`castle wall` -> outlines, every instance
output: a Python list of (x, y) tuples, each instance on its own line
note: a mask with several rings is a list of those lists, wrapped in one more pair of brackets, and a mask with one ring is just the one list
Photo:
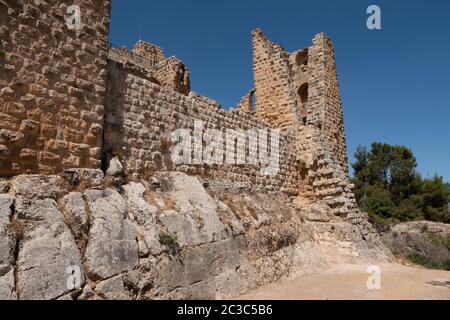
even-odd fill
[(155, 76), (160, 85), (164, 87), (183, 94), (188, 94), (190, 91), (190, 85), (189, 72), (185, 66), (182, 61), (174, 57), (172, 57), (162, 61), (155, 66)]
[[(267, 123), (251, 115), (238, 110), (227, 112), (216, 102), (193, 93), (187, 95), (167, 89), (146, 79), (145, 75), (138, 75), (129, 65), (111, 60), (108, 65), (109, 71), (108, 89), (105, 128), (105, 145), (104, 152), (111, 156), (117, 155), (122, 159), (129, 175), (136, 173), (146, 176), (150, 175), (157, 171), (176, 170), (208, 177), (232, 181), (238, 183), (250, 184), (254, 187), (265, 190), (281, 190), (291, 194), (297, 194), (297, 161), (294, 153), (292, 136), (280, 136), (280, 146), (279, 171), (274, 175), (265, 175), (261, 174), (259, 165), (251, 164), (249, 158), (251, 153), (259, 153), (258, 147), (249, 149), (247, 141), (247, 151), (245, 164), (224, 165), (190, 164), (175, 165), (171, 158), (171, 149), (173, 145), (170, 134), (177, 129), (190, 129), (193, 134), (195, 121), (203, 121), (203, 127), (224, 130), (228, 129), (239, 130), (244, 130), (272, 129)], [(223, 142), (223, 155), (227, 151)], [(224, 143), (226, 136), (222, 135)]]
[(299, 122), (299, 118), (290, 71), (288, 57), (283, 48), (278, 45), (274, 44), (263, 34), (261, 30), (257, 30), (252, 33), (253, 54), (254, 87), (256, 96), (255, 109), (255, 115), (263, 119), (274, 126), (283, 130), (291, 127)]
[(324, 56), (326, 57), (325, 68), (326, 77), (325, 78), (327, 90), (325, 94), (327, 101), (326, 100), (325, 117), (325, 125), (324, 127), (329, 144), (333, 146), (333, 153), (344, 171), (348, 176), (348, 166), (346, 145), (344, 125), (342, 102), (340, 95), (340, 90), (337, 75), (334, 53), (334, 49), (331, 40), (327, 38), (325, 41), (325, 52)]
[[(190, 90), (190, 76), (189, 71), (186, 67), (183, 62), (175, 57), (166, 58), (160, 48), (145, 42), (139, 41), (133, 50), (129, 51), (126, 47), (122, 48), (111, 47), (109, 53), (109, 58), (128, 66), (128, 70), (135, 69), (135, 72), (155, 83), (171, 90), (185, 94), (188, 94)], [(143, 52), (146, 47), (150, 52)]]
[(330, 39), (325, 34), (321, 33), (314, 37), (313, 44), (308, 50), (308, 92), (307, 115), (306, 124), (319, 128), (318, 134), (322, 135), (325, 139), (320, 143), (327, 149), (332, 152), (344, 172), (348, 175), (348, 168), (343, 118), (343, 114), (342, 105), (337, 77), (333, 45)]
[[(152, 172), (163, 170), (180, 170), (184, 172), (251, 184), (264, 190), (283, 190), (291, 194), (303, 193), (317, 196), (328, 177), (320, 178), (314, 173), (313, 164), (324, 158), (329, 162), (338, 166), (343, 175), (336, 179), (347, 184), (348, 175), (342, 112), (332, 42), (323, 34), (316, 35), (311, 47), (287, 54), (282, 47), (273, 43), (259, 30), (252, 33), (255, 87), (243, 99), (237, 110), (225, 111), (216, 102), (190, 92), (189, 73), (183, 62), (174, 57), (166, 58), (161, 48), (140, 40), (132, 50), (108, 47), (109, 2), (80, 0), (82, 23), (82, 30), (69, 30), (65, 24), (67, 4), (32, 4), (29, 0), (20, 5), (2, 1), (1, 30), (4, 39), (1, 44), (0, 112), (0, 176), (24, 173), (58, 173), (68, 168), (107, 168), (111, 157), (117, 155), (124, 162), (127, 172), (148, 175)], [(174, 165), (170, 156), (172, 144), (170, 134), (177, 129), (193, 129), (194, 121), (202, 121), (207, 128), (241, 130), (278, 129), (283, 132), (280, 138), (279, 171), (274, 175), (261, 175), (260, 165), (252, 160), (253, 155), (262, 152), (247, 141), (245, 164), (191, 164)], [(223, 153), (226, 147), (224, 132)], [(254, 111), (252, 97), (256, 98)]]
[[(24, 173), (57, 173), (66, 168), (82, 167), (89, 168), (99, 168), (100, 164), (105, 93), (106, 68), (110, 6), (110, 1), (96, 0), (46, 1), (19, 1), (7, 0), (0, 3), (0, 176)], [(66, 12), (69, 5), (80, 5), (82, 29), (69, 31), (65, 21), (71, 14)]]
[(138, 41), (134, 47), (132, 53), (133, 51), (133, 54), (137, 55), (149, 62), (151, 67), (165, 60), (165, 57), (164, 52), (162, 48), (153, 44), (143, 41)]

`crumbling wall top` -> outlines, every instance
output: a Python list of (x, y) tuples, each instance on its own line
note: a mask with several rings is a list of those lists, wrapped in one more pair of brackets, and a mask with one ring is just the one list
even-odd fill
[(132, 51), (133, 53), (141, 56), (153, 62), (153, 66), (154, 65), (166, 59), (162, 48), (158, 46), (151, 43), (145, 41), (139, 40), (135, 45)]
[(111, 47), (109, 51), (109, 59), (120, 63), (127, 66), (151, 81), (161, 86), (186, 95), (190, 92), (190, 79), (189, 70), (182, 61), (174, 56), (167, 58), (164, 55), (162, 48), (148, 42), (139, 40), (130, 52), (126, 47)]

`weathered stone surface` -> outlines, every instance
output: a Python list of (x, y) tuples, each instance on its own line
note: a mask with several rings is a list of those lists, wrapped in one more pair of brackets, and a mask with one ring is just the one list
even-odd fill
[(89, 238), (85, 254), (85, 265), (88, 276), (92, 279), (104, 279), (109, 278), (135, 266), (138, 261), (138, 248), (136, 240), (136, 233), (127, 215), (127, 207), (125, 201), (118, 192), (112, 189), (106, 189), (101, 197), (87, 204), (92, 216), (91, 227), (89, 233)]
[(322, 241), (327, 241), (332, 242), (337, 240), (342, 241), (357, 242), (362, 241), (362, 237), (357, 227), (348, 223), (340, 222), (335, 222), (333, 223), (316, 223), (314, 226), (316, 236)]
[(86, 202), (91, 203), (95, 202), (97, 199), (101, 198), (104, 194), (104, 190), (89, 189), (83, 193), (83, 196), (86, 201)]
[(296, 243), (293, 247), (293, 256), (291, 262), (293, 267), (290, 272), (289, 277), (298, 277), (310, 273), (328, 266), (329, 262), (327, 258), (323, 253), (317, 243), (311, 240), (300, 242)]
[(205, 190), (198, 179), (181, 173), (170, 173), (168, 177), (173, 184), (173, 189), (169, 192), (170, 196), (179, 208), (179, 214), (172, 211), (162, 213), (160, 219), (164, 226), (166, 226), (172, 234), (177, 234), (180, 246), (189, 245), (196, 245), (220, 240), (231, 236), (226, 232), (226, 227), (220, 220), (218, 216), (218, 205)]
[(12, 193), (16, 196), (22, 196), (28, 198), (36, 198), (40, 199), (49, 198), (55, 199), (64, 194), (65, 190), (64, 185), (64, 181), (58, 176), (31, 175), (21, 175), (14, 178), (11, 183)]
[(110, 300), (131, 300), (132, 296), (129, 291), (124, 285), (123, 275), (119, 275), (103, 281), (96, 285), (95, 290), (96, 294), (102, 298)]
[(185, 287), (187, 283), (184, 272), (184, 268), (181, 260), (174, 258), (164, 254), (158, 257), (156, 264), (155, 277), (154, 282), (157, 289), (156, 293), (160, 295), (171, 291), (179, 287)]
[(192, 218), (181, 215), (177, 212), (172, 210), (168, 210), (163, 212), (159, 215), (159, 219), (162, 225), (165, 227), (169, 234), (176, 236), (177, 242), (181, 248), (185, 246), (197, 245), (205, 242), (201, 234), (199, 229), (196, 227), (195, 222)]
[(88, 215), (86, 211), (86, 207), (85, 202), (81, 193), (77, 192), (72, 192), (62, 198), (61, 203), (63, 209), (62, 210), (65, 220), (71, 229), (76, 239), (84, 239), (87, 234), (89, 226), (89, 219)]
[(0, 277), (7, 273), (11, 269), (14, 262), (14, 253), (16, 245), (16, 236), (11, 227), (11, 224), (7, 218), (0, 218)]
[(11, 207), (13, 205), (14, 197), (8, 194), (0, 194), (0, 219), (9, 219), (11, 214), (12, 214)]
[(11, 207), (12, 207), (14, 199), (12, 196), (4, 194), (0, 194), (0, 299), (16, 299), (14, 279), (14, 254), (16, 247), (16, 236), (12, 229), (10, 221), (10, 217), (12, 213)]
[(392, 227), (392, 231), (399, 234), (408, 233), (443, 234), (443, 235), (450, 234), (450, 225), (448, 224), (441, 223), (429, 221), (413, 221), (411, 222), (401, 223), (396, 225)]
[(396, 255), (401, 256), (406, 258), (412, 255), (420, 255), (425, 256), (431, 261), (442, 263), (446, 261), (450, 260), (450, 250), (443, 244), (436, 243), (436, 238), (445, 239), (450, 235), (450, 225), (442, 223), (438, 223), (429, 221), (416, 221), (410, 222), (400, 223), (392, 227), (382, 235), (381, 239), (386, 246)]
[(246, 235), (248, 250), (247, 255), (253, 259), (259, 258), (282, 249), (286, 247), (290, 247), (296, 243), (298, 236), (298, 232), (292, 224), (277, 224), (276, 227), (272, 226), (263, 227), (252, 232), (248, 232)]
[(103, 172), (99, 169), (72, 168), (65, 170), (62, 176), (67, 179), (70, 184), (74, 186), (80, 185), (82, 182), (85, 187), (94, 188), (102, 188), (104, 180), (104, 176)]
[(97, 106), (105, 101), (107, 47), (110, 9), (110, 1), (92, 1), (82, 0), (78, 4), (83, 12), (83, 36), (68, 29), (65, 24), (67, 4), (28, 0), (20, 2), (0, 2), (1, 19), (0, 34), (3, 42), (0, 54), (1, 81), (0, 104), (2, 108), (0, 115), (0, 176), (25, 173), (57, 174), (70, 167), (100, 168), (100, 153), (95, 152), (95, 148), (101, 148), (101, 131), (90, 130), (93, 124), (103, 124), (103, 113), (96, 113)]
[(247, 292), (244, 290), (241, 291), (241, 287), (245, 286), (245, 283), (242, 283), (239, 273), (233, 270), (229, 270), (214, 277), (203, 280), (186, 286), (181, 288), (178, 288), (168, 293), (161, 296), (162, 299), (179, 300), (199, 300), (224, 299), (236, 296), (236, 292)]
[(150, 177), (149, 181), (153, 188), (155, 189), (159, 189), (161, 186), (161, 184), (159, 180), (155, 177)]
[(17, 296), (15, 291), (14, 276), (14, 270), (10, 268), (10, 271), (4, 275), (0, 276), (0, 300), (16, 300)]
[[(231, 191), (220, 191), (226, 204), (214, 195), (221, 190), (213, 183), (206, 186), (213, 196), (208, 193), (200, 179), (172, 171), (161, 176), (161, 190), (156, 190), (147, 182), (131, 182), (122, 186), (123, 197), (114, 189), (89, 189), (83, 193), (69, 192), (58, 201), (62, 212), (58, 211), (55, 201), (36, 194), (30, 200), (19, 194), (15, 200), (15, 216), (25, 232), (19, 249), (18, 270), (19, 298), (46, 298), (69, 299), (73, 297), (66, 288), (67, 284), (57, 285), (50, 280), (46, 280), (46, 285), (31, 279), (49, 279), (50, 275), (57, 274), (56, 280), (60, 283), (67, 280), (69, 276), (62, 267), (69, 263), (82, 263), (69, 227), (76, 238), (87, 236), (87, 247), (79, 246), (84, 258), (83, 267), (90, 280), (77, 299), (173, 299), (228, 298), (282, 278), (308, 273), (327, 264), (327, 258), (335, 254), (352, 257), (365, 257), (359, 253), (369, 252), (357, 226), (349, 223), (311, 221), (300, 225), (301, 216), (291, 215), (296, 210), (286, 207), (286, 196), (257, 193), (242, 194)], [(160, 231), (176, 236), (176, 246), (162, 246), (159, 242)], [(13, 197), (4, 194), (1, 198), (3, 216), (9, 217)], [(323, 204), (303, 206), (307, 213), (316, 211), (331, 217), (330, 210)], [(9, 275), (0, 279), (10, 285), (4, 294), (15, 298), (14, 284)], [(15, 248), (15, 239), (8, 247)], [(352, 220), (359, 219), (360, 215), (353, 215)]]
[[(158, 259), (154, 273), (154, 284), (158, 294), (165, 295), (178, 288), (186, 288), (199, 282), (207, 281), (208, 282), (216, 277), (228, 272), (235, 273), (242, 263), (245, 263), (246, 259), (240, 252), (245, 249), (245, 242), (244, 238), (238, 238), (218, 242), (213, 244), (207, 244), (192, 248), (189, 248), (182, 252), (177, 260), (167, 255), (162, 255)], [(189, 295), (190, 298), (199, 299), (216, 294), (216, 289), (214, 282), (207, 291)], [(233, 288), (229, 290), (236, 290), (237, 286)], [(185, 295), (181, 297), (187, 298)]]
[(330, 219), (329, 215), (331, 212), (331, 208), (328, 206), (324, 204), (317, 203), (313, 203), (301, 209), (307, 220), (311, 221), (320, 222), (326, 222), (330, 221)]
[(78, 296), (78, 300), (103, 300), (102, 298), (95, 293), (89, 285), (86, 285), (83, 289), (83, 290), (79, 297)]
[(0, 194), (3, 194), (8, 192), (10, 188), (10, 182), (7, 180), (0, 180)]
[(158, 227), (156, 223), (157, 215), (157, 207), (151, 205), (144, 200), (144, 193), (147, 191), (143, 184), (131, 182), (130, 184), (123, 186), (124, 194), (128, 207), (129, 213), (134, 223), (139, 236), (143, 241), (139, 241), (139, 250), (144, 257), (149, 252), (154, 255), (160, 254), (164, 249), (159, 242), (158, 238), (159, 234)]
[(78, 250), (73, 237), (69, 229), (64, 223), (62, 213), (57, 209), (56, 202), (50, 199), (28, 199), (22, 198), (16, 198), (16, 211), (17, 219), (23, 229), (23, 240), (21, 240), (17, 263), (17, 290), (21, 299), (53, 299), (61, 296), (69, 291), (67, 281), (70, 275), (66, 272), (68, 267), (78, 267), (80, 271), (80, 281), (84, 284), (84, 277), (83, 268)]
[(186, 279), (189, 284), (195, 283), (206, 278), (211, 278), (222, 273), (227, 270), (236, 270), (236, 269), (244, 258), (241, 256), (241, 252), (246, 249), (246, 240), (242, 237), (238, 237), (235, 239), (225, 240), (216, 242), (212, 244), (202, 245), (198, 247), (186, 249), (181, 256), (184, 262), (184, 270)]
[(113, 176), (118, 176), (123, 174), (124, 170), (123, 166), (120, 161), (118, 157), (115, 157), (110, 160), (108, 170), (107, 168), (106, 174)]

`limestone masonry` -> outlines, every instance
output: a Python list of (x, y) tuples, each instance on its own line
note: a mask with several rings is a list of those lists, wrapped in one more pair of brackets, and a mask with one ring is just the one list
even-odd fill
[[(0, 0), (0, 298), (89, 299), (210, 298), (230, 297), (278, 279), (304, 273), (331, 262), (343, 259), (371, 261), (389, 259), (390, 254), (381, 244), (364, 213), (358, 210), (349, 180), (342, 106), (332, 43), (324, 33), (316, 34), (310, 47), (290, 53), (271, 41), (258, 29), (252, 32), (254, 86), (236, 107), (225, 111), (217, 102), (191, 91), (189, 69), (179, 58), (165, 56), (162, 48), (141, 40), (130, 50), (111, 46), (108, 41), (111, 1), (89, 0), (60, 1), (24, 0)], [(195, 121), (202, 121), (204, 127), (223, 131), (225, 139), (238, 140), (240, 136), (226, 137), (226, 129), (244, 132), (279, 129), (279, 171), (273, 175), (262, 175), (259, 163), (252, 163), (251, 157), (262, 152), (261, 148), (246, 141), (248, 149), (243, 164), (175, 164), (170, 157), (174, 142), (170, 135), (177, 129), (194, 129)], [(81, 7), (82, 29), (70, 30), (66, 27), (67, 7), (74, 4)], [(67, 288), (67, 269), (72, 265), (80, 269), (79, 287)]]
[[(4, 13), (10, 13), (2, 19), (2, 57), (0, 144), (0, 175), (7, 176), (23, 173), (55, 174), (71, 168), (101, 168), (101, 160), (108, 162), (113, 155), (119, 155), (128, 174), (135, 173), (149, 175), (154, 171), (179, 170), (200, 175), (208, 169), (208, 175), (225, 177), (233, 181), (248, 182), (267, 190), (281, 190), (293, 195), (303, 193), (322, 198), (351, 194), (347, 177), (347, 161), (341, 104), (331, 41), (322, 33), (314, 38), (312, 47), (290, 53), (269, 41), (259, 29), (252, 33), (255, 87), (236, 110), (224, 111), (218, 103), (190, 91), (189, 72), (184, 64), (175, 57), (166, 58), (161, 48), (140, 40), (131, 52), (123, 48), (111, 48), (107, 54), (109, 3), (98, 1), (80, 1), (84, 28), (80, 31), (70, 31), (65, 26), (65, 6), (40, 2), (37, 6), (2, 3)], [(175, 167), (170, 160), (170, 133), (179, 128), (193, 128), (195, 120), (202, 120), (208, 128), (227, 129), (248, 129), (280, 128), (283, 134), (280, 144), (281, 170), (276, 177), (269, 178), (261, 176), (256, 165), (236, 165), (207, 168), (201, 165)], [(40, 12), (52, 12), (40, 17)]]

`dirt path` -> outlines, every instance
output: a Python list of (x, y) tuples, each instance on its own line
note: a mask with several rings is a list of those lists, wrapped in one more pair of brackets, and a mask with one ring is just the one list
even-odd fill
[(367, 265), (336, 265), (326, 270), (281, 283), (275, 283), (255, 290), (245, 295), (238, 297), (238, 299), (264, 299), (273, 300), (280, 299), (284, 300), (311, 299), (317, 299), (321, 300), (332, 299), (450, 299), (450, 271), (431, 270), (413, 266), (406, 266), (399, 264), (380, 264), (381, 276), (381, 290), (368, 290), (367, 285), (367, 279), (371, 275), (367, 273)]

